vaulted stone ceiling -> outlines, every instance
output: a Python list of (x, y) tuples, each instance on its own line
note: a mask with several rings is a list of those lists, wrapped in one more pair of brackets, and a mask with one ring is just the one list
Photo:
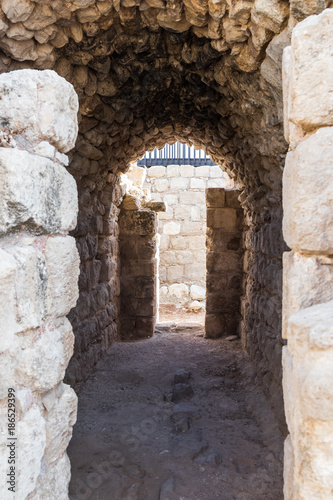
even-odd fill
[(286, 147), (282, 132), (281, 59), (283, 47), (289, 43), (290, 26), (310, 13), (305, 9), (323, 9), (328, 2), (312, 2), (312, 7), (297, 0), (292, 1), (290, 22), (290, 2), (283, 0), (128, 0), (101, 1), (89, 0), (55, 1), (3, 0), (0, 24), (1, 72), (23, 67), (52, 68), (74, 84), (80, 99), (80, 135), (76, 149), (82, 156), (99, 161), (99, 168), (109, 172), (125, 170), (129, 161), (143, 154), (145, 150), (178, 140), (206, 149), (245, 189), (243, 197), (249, 210), (263, 199), (263, 209), (280, 204), (280, 178)]

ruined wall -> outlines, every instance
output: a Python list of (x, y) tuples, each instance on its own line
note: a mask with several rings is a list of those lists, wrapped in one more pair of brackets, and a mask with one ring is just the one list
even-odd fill
[(68, 499), (68, 485), (70, 477), (70, 465), (66, 450), (76, 418), (77, 397), (73, 390), (63, 382), (66, 367), (73, 352), (74, 339), (71, 325), (66, 316), (76, 302), (78, 295), (79, 258), (74, 239), (67, 234), (75, 227), (77, 214), (77, 191), (75, 182), (64, 166), (69, 162), (66, 154), (74, 145), (77, 134), (78, 100), (72, 86), (54, 72), (41, 72), (24, 70), (0, 76), (1, 112), (0, 183), (0, 445), (0, 496), (5, 500), (14, 498)]
[(283, 196), (284, 217), (283, 230), (286, 241), (291, 251), (284, 254), (283, 309), (283, 336), (289, 341), (283, 352), (284, 374), (283, 378), (285, 405), (288, 428), (290, 433), (285, 443), (285, 500), (298, 499), (324, 500), (332, 497), (333, 485), (333, 395), (332, 390), (333, 346), (333, 191), (333, 10), (326, 10), (320, 15), (310, 17), (299, 24), (293, 31), (291, 46), (284, 50), (284, 64), (285, 134), (290, 146), (285, 165)]
[(206, 192), (207, 216), (207, 233), (206, 237), (207, 255), (207, 274), (206, 278), (207, 288), (205, 330), (206, 338), (216, 338), (222, 336), (239, 334), (241, 314), (240, 301), (242, 293), (243, 249), (243, 211), (238, 200), (239, 191), (216, 188), (209, 188)]
[(120, 316), (120, 335), (123, 340), (152, 337), (157, 317), (157, 280), (158, 264), (156, 235), (157, 229), (156, 212), (147, 210), (140, 210), (127, 203), (126, 196), (120, 208), (119, 225), (120, 265), (120, 285), (121, 293)]
[(166, 211), (158, 214), (158, 232), (160, 236), (160, 263), (159, 268), (160, 294), (159, 298), (160, 304), (168, 304), (173, 303), (183, 307), (190, 308), (193, 301), (197, 301), (192, 307), (205, 308), (206, 284), (206, 247), (205, 243), (206, 221), (205, 188), (210, 187), (224, 187), (229, 180), (227, 176), (219, 166), (202, 166), (196, 167), (189, 165), (170, 165), (166, 166), (154, 166), (147, 169), (147, 176), (142, 188), (150, 192), (150, 196), (153, 201), (160, 201), (166, 203)]

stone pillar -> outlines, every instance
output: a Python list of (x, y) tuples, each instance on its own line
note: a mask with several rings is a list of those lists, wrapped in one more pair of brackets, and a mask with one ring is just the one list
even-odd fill
[(149, 337), (153, 335), (157, 317), (157, 240), (156, 236), (157, 228), (157, 217), (154, 211), (138, 209), (127, 205), (126, 196), (121, 206), (119, 221), (120, 271), (120, 295), (121, 299), (120, 310), (120, 325), (121, 337), (125, 340)]
[(206, 271), (206, 337), (212, 338), (239, 333), (240, 313), (240, 299), (242, 291), (242, 271), (243, 267), (242, 260), (243, 256), (242, 241), (243, 211), (238, 200), (239, 192), (235, 190), (228, 190), (220, 188), (207, 188), (206, 193), (207, 215), (207, 227), (206, 244), (207, 250)]
[[(0, 141), (0, 399), (0, 498), (5, 499), (67, 499), (70, 474), (70, 466), (66, 451), (76, 417), (77, 398), (73, 390), (62, 382), (66, 368), (73, 351), (73, 339), (72, 328), (66, 316), (77, 301), (79, 264), (75, 241), (67, 233), (75, 227), (77, 215), (77, 194), (76, 183), (65, 167), (68, 163), (66, 154), (74, 145), (77, 134), (78, 99), (73, 87), (53, 71), (21, 70), (0, 75), (1, 114)], [(13, 483), (8, 482), (8, 473), (12, 474)], [(12, 462), (7, 463), (10, 451)]]
[(289, 432), (285, 445), (285, 499), (324, 500), (332, 498), (333, 486), (333, 319), (333, 187), (333, 10), (327, 9), (319, 15), (308, 17), (293, 29), (291, 46), (285, 49), (283, 62), (284, 80), (285, 134), (290, 146), (286, 161), (283, 183), (283, 202), (284, 214), (283, 229), (285, 241), (292, 250), (284, 255), (283, 304), (283, 335), (288, 341), (288, 346), (283, 348), (283, 385), (286, 415)]

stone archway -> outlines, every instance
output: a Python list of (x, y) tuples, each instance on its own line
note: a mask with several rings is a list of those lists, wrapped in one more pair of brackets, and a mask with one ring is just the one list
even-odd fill
[[(69, 171), (76, 179), (79, 195), (78, 223), (74, 232), (81, 261), (79, 302), (69, 315), (76, 336), (75, 350), (66, 379), (78, 388), (108, 346), (118, 336), (119, 279), (117, 273), (118, 244), (117, 207), (121, 194), (118, 183), (118, 173), (126, 170), (130, 161), (148, 149), (169, 140), (182, 140), (205, 148), (242, 187), (241, 200), (248, 228), (245, 238), (245, 279), (242, 306), (242, 335), (244, 345), (257, 368), (258, 377), (283, 429), (284, 423), (281, 384), (281, 352), (283, 342), (280, 327), (282, 291), (281, 284), (281, 261), (284, 245), (281, 230), (282, 211), (281, 200), (282, 172), (287, 145), (283, 138), (282, 119), (281, 61), (283, 48), (289, 44), (292, 28), (300, 20), (323, 9), (327, 3), (306, 5), (281, 1), (228, 2), (152, 1), (96, 2), (79, 0), (68, 5), (60, 1), (51, 6), (24, 1), (2, 3), (0, 48), (7, 54), (1, 56), (2, 73), (21, 68), (52, 68), (74, 85), (80, 100), (79, 137), (70, 159)], [(64, 162), (59, 152), (68, 151), (62, 130), (53, 127), (44, 137), (49, 121), (39, 123), (38, 142), (27, 127), (11, 136), (10, 120), (2, 122), (2, 146), (24, 148), (36, 155), (49, 157)], [(291, 148), (303, 139), (315, 141), (322, 131), (306, 139), (315, 129), (331, 126), (329, 93), (331, 88), (328, 83), (318, 111), (302, 102), (298, 105), (307, 112), (297, 114), (297, 106), (291, 106), (289, 116), (292, 122)], [(295, 102), (306, 84), (299, 76), (296, 61), (305, 66), (295, 35), (292, 52), (293, 76), (290, 97)], [(298, 252), (329, 255), (330, 244), (324, 248), (301, 246), (286, 234), (287, 242)], [(38, 219), (31, 228), (46, 233), (59, 230), (62, 234), (73, 226), (68, 222), (49, 228), (46, 221)], [(50, 490), (62, 468), (68, 470), (63, 458), (62, 466), (54, 465), (52, 474), (43, 482)], [(51, 83), (28, 96), (30, 101), (44, 91), (41, 102), (49, 101), (58, 109), (46, 90), (55, 86)], [(312, 41), (329, 61), (319, 28), (318, 37)], [(316, 19), (330, 28), (332, 24), (330, 9)], [(16, 265), (10, 261), (5, 269), (10, 281)], [(35, 463), (33, 488), (37, 487), (40, 463)], [(291, 484), (303, 481), (297, 465)], [(52, 390), (42, 404), (52, 409)], [(312, 304), (333, 298), (329, 294), (318, 296)], [(23, 399), (21, 412), (23, 416), (31, 401)], [(293, 444), (298, 454), (296, 431), (291, 429)], [(67, 313), (66, 309), (56, 311), (57, 317)], [(48, 438), (41, 436), (40, 444)]]

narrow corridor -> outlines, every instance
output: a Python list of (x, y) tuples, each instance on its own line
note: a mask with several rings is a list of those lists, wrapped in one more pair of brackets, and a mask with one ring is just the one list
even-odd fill
[(114, 344), (105, 359), (100, 362), (80, 393), (78, 419), (68, 451), (72, 463), (71, 500), (282, 500), (282, 440), (273, 417), (262, 396), (253, 385), (249, 365), (238, 341), (204, 339), (201, 325), (169, 323), (158, 326), (154, 337), (145, 341)]

